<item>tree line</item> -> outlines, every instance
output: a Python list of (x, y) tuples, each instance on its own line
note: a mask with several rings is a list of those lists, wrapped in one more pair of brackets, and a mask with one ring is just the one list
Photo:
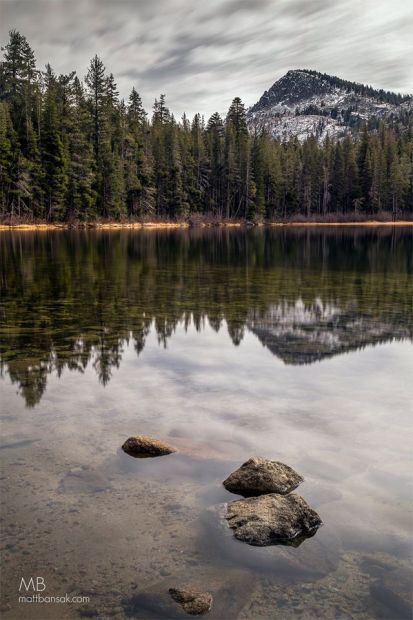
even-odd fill
[(339, 140), (326, 139), (322, 144), (313, 136), (301, 143), (295, 138), (285, 141), (276, 140), (264, 131), (249, 132), (245, 106), (238, 96), (234, 99), (224, 119), (216, 112), (207, 121), (198, 113), (190, 120), (185, 114), (178, 122), (168, 108), (164, 94), (155, 100), (151, 114), (145, 111), (139, 94), (134, 87), (126, 101), (120, 98), (114, 76), (107, 72), (99, 56), (92, 58), (84, 81), (74, 73), (57, 75), (48, 64), (43, 72), (37, 69), (34, 53), (25, 37), (13, 29), (3, 51), (3, 59), (0, 65), (0, 216), (56, 221), (89, 221), (99, 218), (136, 218), (182, 219), (205, 215), (220, 218), (245, 218), (253, 221), (301, 216), (357, 215), (366, 216), (390, 212), (395, 216), (413, 214), (413, 125), (411, 115), (401, 123), (387, 126), (381, 122), (376, 130), (364, 130)]
[(329, 82), (332, 85), (344, 89), (348, 92), (354, 93), (358, 95), (372, 97), (384, 103), (388, 103), (398, 105), (411, 99), (411, 95), (403, 95), (382, 89), (376, 89), (368, 85), (358, 83), (342, 79), (336, 76), (333, 76), (313, 70), (304, 69), (305, 73), (322, 79)]

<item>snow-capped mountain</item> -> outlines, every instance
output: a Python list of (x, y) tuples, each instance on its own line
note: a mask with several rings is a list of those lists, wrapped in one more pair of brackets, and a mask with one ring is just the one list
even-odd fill
[(367, 122), (373, 126), (381, 119), (393, 120), (413, 111), (413, 96), (403, 96), (395, 93), (387, 92), (310, 70), (290, 70), (270, 88), (248, 112), (248, 123), (252, 130), (265, 128), (273, 135), (281, 139), (286, 139), (295, 136), (301, 141), (313, 134), (321, 141), (327, 137), (340, 137), (350, 130), (355, 130), (361, 127)]

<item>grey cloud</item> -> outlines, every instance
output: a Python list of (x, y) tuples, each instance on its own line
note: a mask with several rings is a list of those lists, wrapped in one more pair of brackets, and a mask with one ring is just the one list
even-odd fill
[(257, 0), (253, 1), (249, 0), (229, 0), (228, 2), (222, 3), (222, 6), (217, 9), (217, 13), (221, 16), (229, 16), (233, 15), (238, 12), (242, 11), (251, 12), (258, 12), (261, 10), (266, 9), (274, 5), (273, 0)]
[(398, 89), (405, 92), (413, 92), (413, 68), (410, 59), (413, 55), (413, 6), (403, 0), (378, 0), (374, 3), (361, 3), (357, 0), (208, 0), (207, 4), (187, 0), (0, 0), (0, 40), (5, 43), (8, 29), (15, 27), (25, 34), (35, 51), (40, 68), (49, 60), (57, 72), (66, 73), (74, 67), (80, 77), (85, 75), (90, 58), (98, 52), (108, 69), (115, 74), (122, 96), (127, 96), (132, 86), (138, 87), (148, 108), (161, 91), (167, 94), (170, 106), (178, 118), (185, 109), (191, 115), (199, 110), (207, 117), (217, 109), (224, 113), (234, 95), (240, 95), (248, 105), (253, 104), (268, 87), (288, 69), (301, 67), (312, 68), (388, 89)]
[(331, 3), (326, 0), (311, 0), (310, 2), (307, 0), (292, 0), (291, 2), (284, 6), (284, 13), (295, 17), (296, 18), (308, 18), (309, 16), (316, 15), (322, 12), (327, 12), (331, 6)]

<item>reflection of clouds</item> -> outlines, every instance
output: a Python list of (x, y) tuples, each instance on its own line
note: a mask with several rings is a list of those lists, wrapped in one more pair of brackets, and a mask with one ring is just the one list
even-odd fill
[(408, 92), (413, 90), (413, 77), (410, 57), (413, 52), (412, 37), (413, 12), (410, 2), (396, 0), (390, 4), (385, 0), (358, 2), (354, 0), (318, 1), (296, 0), (212, 0), (207, 3), (194, 3), (187, 0), (150, 0), (141, 1), (71, 0), (5, 0), (2, 4), (1, 39), (5, 40), (8, 28), (17, 27), (28, 37), (35, 49), (40, 67), (51, 60), (57, 71), (68, 72), (74, 68), (83, 76), (90, 58), (96, 53), (102, 56), (107, 66), (119, 79), (120, 90), (126, 97), (133, 83), (141, 90), (147, 107), (160, 92), (167, 92), (172, 110), (179, 116), (184, 110), (191, 114), (197, 111), (208, 115), (216, 110), (225, 111), (234, 95), (240, 94), (249, 105), (255, 103), (264, 90), (290, 68), (312, 68), (381, 87)]
[(402, 496), (411, 459), (411, 415), (412, 389), (409, 381), (413, 350), (410, 343), (394, 343), (334, 358), (324, 365), (286, 366), (262, 346), (254, 335), (247, 332), (239, 348), (207, 326), (202, 333), (179, 326), (166, 349), (160, 347), (152, 330), (141, 356), (137, 357), (132, 344), (125, 348), (123, 361), (105, 388), (98, 382), (90, 365), (83, 374), (64, 372), (60, 380), (54, 374), (50, 377), (48, 389), (34, 415), (28, 414), (14, 387), (5, 380), (2, 387), (2, 406), (17, 415), (15, 420), (4, 421), (4, 442), (10, 436), (17, 440), (16, 424), (24, 437), (39, 437), (59, 460), (96, 465), (117, 451), (126, 436), (143, 432), (163, 438), (173, 435), (211, 444), (225, 441), (240, 446), (246, 458), (254, 454), (278, 459), (288, 463), (305, 476), (306, 482), (300, 491), (311, 502), (312, 481), (322, 486), (325, 497), (320, 513), (327, 526), (326, 532), (351, 525), (354, 532), (370, 528), (370, 536), (380, 536), (384, 542), (386, 532), (404, 536), (408, 530), (408, 524), (395, 500)]

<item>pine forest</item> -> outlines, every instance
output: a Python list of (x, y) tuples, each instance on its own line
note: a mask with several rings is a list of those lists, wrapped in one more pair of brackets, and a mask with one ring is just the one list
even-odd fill
[(234, 98), (225, 117), (215, 112), (208, 120), (197, 114), (191, 119), (184, 116), (178, 121), (169, 110), (164, 94), (156, 99), (150, 112), (145, 112), (139, 92), (133, 87), (127, 100), (120, 99), (114, 76), (108, 72), (99, 56), (93, 57), (83, 80), (74, 73), (58, 76), (49, 64), (41, 72), (37, 67), (34, 53), (25, 37), (11, 30), (0, 67), (0, 217), (45, 221), (89, 222), (98, 219), (188, 220), (198, 217), (209, 217), (221, 220), (236, 218), (255, 222), (299, 217), (363, 217), (385, 216), (404, 219), (413, 217), (413, 124), (411, 114), (395, 123), (380, 122), (373, 128), (367, 126), (334, 140), (328, 138), (321, 143), (314, 135), (300, 143), (295, 137), (284, 141), (273, 138), (264, 131), (253, 131), (248, 126), (246, 108), (239, 97)]

